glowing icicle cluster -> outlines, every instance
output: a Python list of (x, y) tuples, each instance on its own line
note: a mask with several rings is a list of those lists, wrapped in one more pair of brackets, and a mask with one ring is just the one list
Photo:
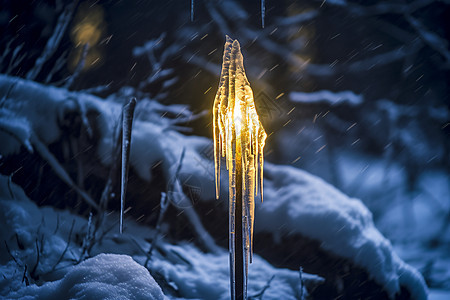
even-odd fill
[[(216, 195), (219, 199), (220, 185), (221, 156), (226, 158), (226, 166), (229, 173), (229, 185), (230, 263), (231, 273), (234, 274), (236, 252), (235, 243), (235, 227), (238, 215), (242, 215), (242, 236), (245, 249), (244, 257), (245, 261), (244, 269), (245, 283), (248, 271), (248, 262), (252, 262), (253, 245), (254, 199), (258, 192), (258, 176), (260, 181), (261, 201), (263, 200), (263, 150), (267, 136), (259, 120), (256, 110), (252, 90), (245, 74), (240, 46), (237, 40), (232, 40), (227, 35), (224, 51), (222, 70), (218, 90), (214, 101), (213, 112), (215, 171)], [(236, 211), (236, 201), (242, 201), (242, 214)], [(233, 277), (231, 285), (233, 296)]]

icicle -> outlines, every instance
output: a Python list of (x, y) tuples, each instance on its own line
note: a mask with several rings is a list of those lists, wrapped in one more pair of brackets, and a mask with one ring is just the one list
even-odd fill
[[(243, 266), (243, 289), (244, 299), (246, 296), (246, 287), (249, 261), (252, 262), (253, 246), (254, 200), (257, 193), (257, 183), (260, 178), (261, 198), (263, 188), (262, 184), (263, 178), (263, 151), (265, 140), (267, 136), (259, 120), (256, 110), (252, 90), (245, 74), (240, 46), (237, 40), (231, 40), (227, 35), (224, 51), (222, 70), (218, 89), (213, 106), (213, 121), (215, 165), (216, 197), (219, 198), (220, 192), (220, 175), (221, 157), (225, 156), (227, 168), (229, 175), (229, 240), (230, 262), (230, 280), (232, 297), (235, 297), (238, 274), (240, 277), (238, 266)], [(242, 261), (237, 261), (239, 251), (243, 251)], [(238, 238), (242, 234), (242, 245)], [(236, 249), (238, 242), (242, 249)], [(258, 165), (261, 172), (258, 177)], [(236, 208), (242, 207), (241, 213)], [(236, 218), (241, 215), (241, 219)], [(237, 228), (241, 228), (240, 232)]]
[(262, 28), (266, 27), (265, 26), (265, 0), (261, 0), (261, 16)]
[(124, 232), (123, 231), (123, 223), (125, 200), (126, 191), (128, 172), (128, 166), (130, 150), (132, 125), (136, 100), (137, 99), (133, 98), (124, 106), (123, 111), (122, 136), (122, 154), (121, 177), (121, 198), (120, 221), (120, 233)]
[(191, 22), (193, 22), (194, 18), (194, 0), (191, 0)]

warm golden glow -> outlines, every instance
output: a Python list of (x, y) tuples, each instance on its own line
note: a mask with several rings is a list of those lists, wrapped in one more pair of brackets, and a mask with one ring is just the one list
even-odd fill
[[(106, 25), (104, 18), (104, 12), (101, 6), (97, 4), (96, 5), (92, 5), (87, 2), (83, 2), (79, 7), (74, 19), (73, 24), (74, 24), (71, 30), (71, 37), (74, 47), (69, 56), (69, 70), (74, 71), (81, 59), (84, 59), (83, 71), (92, 67), (100, 65), (102, 61), (101, 40), (105, 33)], [(87, 46), (85, 57), (82, 57), (85, 45)]]
[(81, 4), (74, 19), (74, 25), (71, 31), (71, 36), (72, 40), (75, 45), (83, 45), (87, 43), (91, 46), (97, 45), (102, 35), (105, 28), (104, 12), (101, 6), (97, 5), (91, 5), (86, 2)]
[(75, 27), (73, 31), (74, 39), (75, 43), (81, 45), (87, 44), (92, 45), (96, 45), (98, 42), (101, 36), (101, 32), (94, 24), (88, 23), (81, 23)]
[(258, 192), (258, 174), (260, 180), (261, 202), (263, 198), (263, 150), (267, 136), (259, 120), (256, 110), (252, 90), (245, 74), (240, 46), (237, 40), (233, 41), (227, 36), (224, 53), (221, 77), (213, 108), (213, 116), (214, 138), (216, 197), (219, 198), (220, 188), (220, 180), (221, 158), (225, 156), (227, 169), (229, 174), (229, 195), (230, 205), (236, 202), (236, 182), (237, 168), (242, 171), (242, 198), (244, 209), (243, 215), (246, 223), (246, 228), (244, 236), (246, 249), (250, 250), (250, 261), (252, 253), (253, 227), (254, 219), (254, 199)]

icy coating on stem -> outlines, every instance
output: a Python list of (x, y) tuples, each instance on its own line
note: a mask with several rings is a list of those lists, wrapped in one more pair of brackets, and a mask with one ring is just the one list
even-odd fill
[[(252, 259), (252, 249), (254, 214), (254, 199), (258, 192), (258, 175), (260, 180), (261, 202), (263, 198), (263, 150), (267, 136), (259, 120), (256, 110), (252, 90), (245, 74), (239, 42), (226, 36), (222, 69), (218, 90), (215, 99), (213, 109), (213, 118), (215, 169), (216, 197), (219, 198), (220, 188), (220, 180), (221, 158), (226, 157), (226, 165), (229, 175), (230, 224), (234, 224), (236, 196), (236, 172), (237, 167), (242, 170), (242, 198), (244, 210), (242, 215), (245, 228), (243, 236), (246, 250), (246, 255), (250, 254), (250, 263)], [(234, 234), (234, 229), (230, 226), (230, 235)]]

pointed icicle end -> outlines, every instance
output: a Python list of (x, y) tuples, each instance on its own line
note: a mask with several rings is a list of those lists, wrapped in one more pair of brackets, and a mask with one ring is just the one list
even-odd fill
[(226, 37), (226, 43), (232, 43), (233, 41), (227, 34)]
[(240, 51), (240, 45), (237, 39), (233, 41), (232, 47), (235, 48)]
[(121, 235), (123, 232), (123, 212), (121, 212), (120, 219), (119, 231)]
[(218, 184), (221, 184), (217, 182), (217, 179), (216, 182), (216, 200), (218, 200), (220, 196), (220, 185)]

